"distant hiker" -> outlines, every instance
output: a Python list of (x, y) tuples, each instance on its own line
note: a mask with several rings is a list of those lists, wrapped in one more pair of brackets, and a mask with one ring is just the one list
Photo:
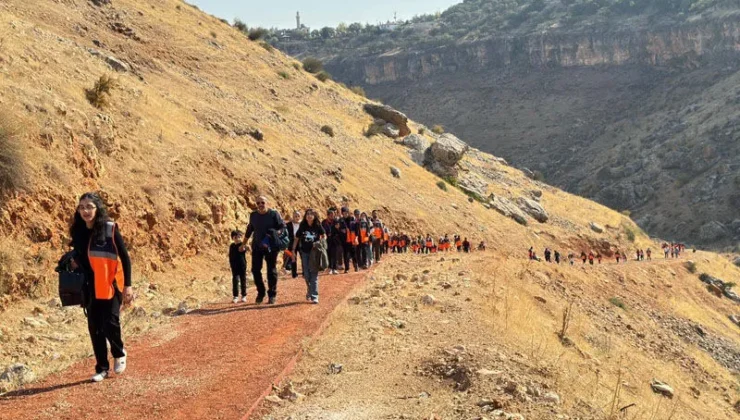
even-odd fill
[(574, 257), (575, 257), (573, 253), (569, 253), (568, 256), (568, 260), (570, 265), (573, 266), (574, 264)]
[(627, 261), (627, 256), (625, 252), (622, 252), (622, 260), (625, 264)]
[(117, 225), (109, 218), (105, 205), (97, 193), (85, 193), (80, 198), (69, 232), (75, 255), (72, 265), (73, 270), (80, 269), (86, 277), (83, 293), (83, 304), (86, 310), (89, 332), (96, 361), (95, 375), (91, 378), (93, 382), (101, 382), (109, 375), (108, 344), (114, 360), (114, 373), (121, 374), (125, 371), (127, 354), (121, 337), (120, 314), (121, 307), (131, 303), (134, 298), (131, 279), (131, 261), (126, 247)]
[(636, 252), (636, 260), (639, 261), (640, 261), (640, 252), (639, 248)]
[(667, 259), (668, 259), (669, 254), (670, 250), (669, 246), (667, 244), (663, 244), (664, 258)]
[(467, 238), (466, 237), (463, 241), (463, 252), (468, 253), (469, 253), (471, 249), (471, 245)]
[(561, 259), (561, 255), (560, 255), (559, 251), (555, 250), (554, 255), (555, 262), (556, 264), (560, 264)]
[(383, 240), (384, 226), (378, 215), (377, 210), (372, 210), (372, 247), (375, 261), (380, 263), (382, 252), (382, 244)]
[[(290, 221), (286, 223), (287, 232), (288, 232), (289, 243), (292, 244), (295, 238), (295, 234), (300, 226), (300, 223), (302, 219), (302, 214), (298, 211), (293, 211), (292, 217)], [(291, 272), (292, 278), (297, 278), (298, 274), (297, 266), (299, 258), (293, 253), (290, 248), (283, 253), (290, 258), (288, 264)]]
[(454, 235), (455, 246), (458, 252), (461, 252), (462, 250), (462, 241), (460, 235), (456, 235), (458, 234)]
[(342, 213), (342, 217), (340, 231), (344, 237), (344, 259), (345, 273), (348, 273), (350, 268), (350, 260), (352, 261), (354, 269), (357, 273), (358, 267), (356, 248), (357, 240), (355, 230), (356, 232), (356, 220), (347, 207), (342, 207), (341, 211)]
[(601, 264), (602, 262), (602, 258), (601, 254), (597, 252), (596, 257), (596, 258), (598, 262), (598, 264)]
[[(367, 269), (370, 265), (370, 256), (371, 252), (370, 243), (371, 225), (365, 212), (361, 212), (356, 227), (356, 235), (358, 243), (357, 253), (358, 257), (358, 263), (362, 269)], [(355, 216), (359, 211), (360, 210), (355, 210)]]
[(617, 251), (615, 255), (616, 260), (617, 264), (619, 264), (621, 255), (619, 251)]
[(590, 251), (588, 255), (588, 260), (591, 266), (592, 265), (594, 264), (594, 256), (595, 258), (593, 251)]
[(528, 251), (528, 258), (529, 260), (533, 260), (534, 258), (534, 248), (532, 247), (530, 247)]
[(650, 248), (649, 248), (646, 250), (647, 260), (652, 260), (651, 256), (652, 254), (652, 252)]
[(239, 291), (241, 291), (241, 302), (246, 302), (246, 272), (247, 268), (246, 255), (246, 249), (242, 248), (243, 234), (238, 230), (233, 230), (231, 234), (232, 243), (229, 248), (229, 260), (232, 276), (232, 287), (233, 303), (239, 303)]
[(327, 253), (329, 265), (329, 274), (335, 275), (338, 274), (338, 268), (343, 258), (343, 246), (342, 248), (343, 237), (340, 231), (341, 224), (338, 217), (336, 208), (332, 207), (327, 210), (327, 218), (322, 222), (322, 226), (325, 232), (327, 240)]
[(306, 282), (307, 288), (306, 300), (308, 300), (315, 304), (318, 304), (318, 278), (319, 272), (311, 267), (310, 262), (311, 252), (321, 239), (325, 239), (325, 232), (322, 226), (318, 221), (315, 213), (313, 209), (307, 209), (295, 237), (292, 247), (293, 254), (296, 255), (296, 251), (300, 244), (300, 256), (302, 261), (303, 275)]
[(551, 252), (549, 248), (545, 248), (544, 253), (545, 261), (549, 263), (551, 262)]
[(478, 250), (481, 251), (486, 251), (486, 242), (482, 240), (478, 246)]
[(434, 242), (431, 235), (428, 234), (424, 245), (424, 253), (428, 253), (432, 252), (432, 248), (434, 247)]
[(585, 266), (587, 259), (588, 258), (586, 253), (584, 252), (586, 251), (582, 251), (581, 256), (582, 261)]
[[(242, 247), (246, 247), (247, 242), (252, 236), (252, 272), (257, 292), (256, 303), (262, 303), (267, 291), (268, 304), (276, 303), (278, 275), (276, 266), (279, 249), (277, 244), (271, 243), (271, 235), (282, 232), (286, 227), (285, 223), (276, 210), (268, 209), (266, 197), (261, 196), (256, 199), (257, 209), (251, 213)], [(266, 292), (262, 274), (263, 262), (267, 265), (268, 289)]]

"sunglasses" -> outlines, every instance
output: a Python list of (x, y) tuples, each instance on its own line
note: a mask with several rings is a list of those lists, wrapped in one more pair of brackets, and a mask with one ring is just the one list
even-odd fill
[(259, 201), (257, 202), (256, 203), (256, 204), (261, 205), (263, 205), (267, 203), (263, 201)]

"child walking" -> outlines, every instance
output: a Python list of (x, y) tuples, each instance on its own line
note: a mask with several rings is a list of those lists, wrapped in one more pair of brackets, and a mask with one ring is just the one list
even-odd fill
[(232, 243), (229, 249), (229, 261), (232, 274), (232, 281), (233, 303), (239, 303), (239, 291), (241, 291), (241, 302), (246, 302), (246, 272), (247, 268), (246, 255), (246, 249), (241, 250), (243, 237), (241, 232), (235, 229), (231, 234)]

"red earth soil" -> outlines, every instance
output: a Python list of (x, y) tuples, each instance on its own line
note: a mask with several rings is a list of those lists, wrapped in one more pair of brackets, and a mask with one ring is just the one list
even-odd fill
[(114, 374), (100, 384), (93, 384), (89, 380), (94, 371), (94, 360), (88, 359), (28, 387), (0, 397), (0, 419), (139, 419), (150, 418), (173, 419), (237, 419), (248, 418), (275, 381), (281, 380), (293, 367), (305, 341), (318, 334), (330, 314), (363, 278), (366, 273), (357, 273), (349, 275), (322, 276), (320, 280), (320, 305), (305, 302), (306, 285), (302, 279), (281, 279), (278, 285), (278, 302), (274, 305), (254, 305), (254, 290), (250, 289), (250, 303), (236, 304), (213, 304), (173, 320), (170, 329), (160, 329), (127, 344), (129, 354), (127, 371), (120, 376)]

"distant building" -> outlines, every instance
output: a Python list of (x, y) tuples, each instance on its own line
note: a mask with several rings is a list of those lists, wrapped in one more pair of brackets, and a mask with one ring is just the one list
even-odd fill
[(378, 25), (378, 26), (381, 31), (388, 31), (388, 32), (396, 30), (400, 25), (400, 23), (396, 21), (392, 22), (390, 21), (385, 22), (387, 23), (382, 23)]

